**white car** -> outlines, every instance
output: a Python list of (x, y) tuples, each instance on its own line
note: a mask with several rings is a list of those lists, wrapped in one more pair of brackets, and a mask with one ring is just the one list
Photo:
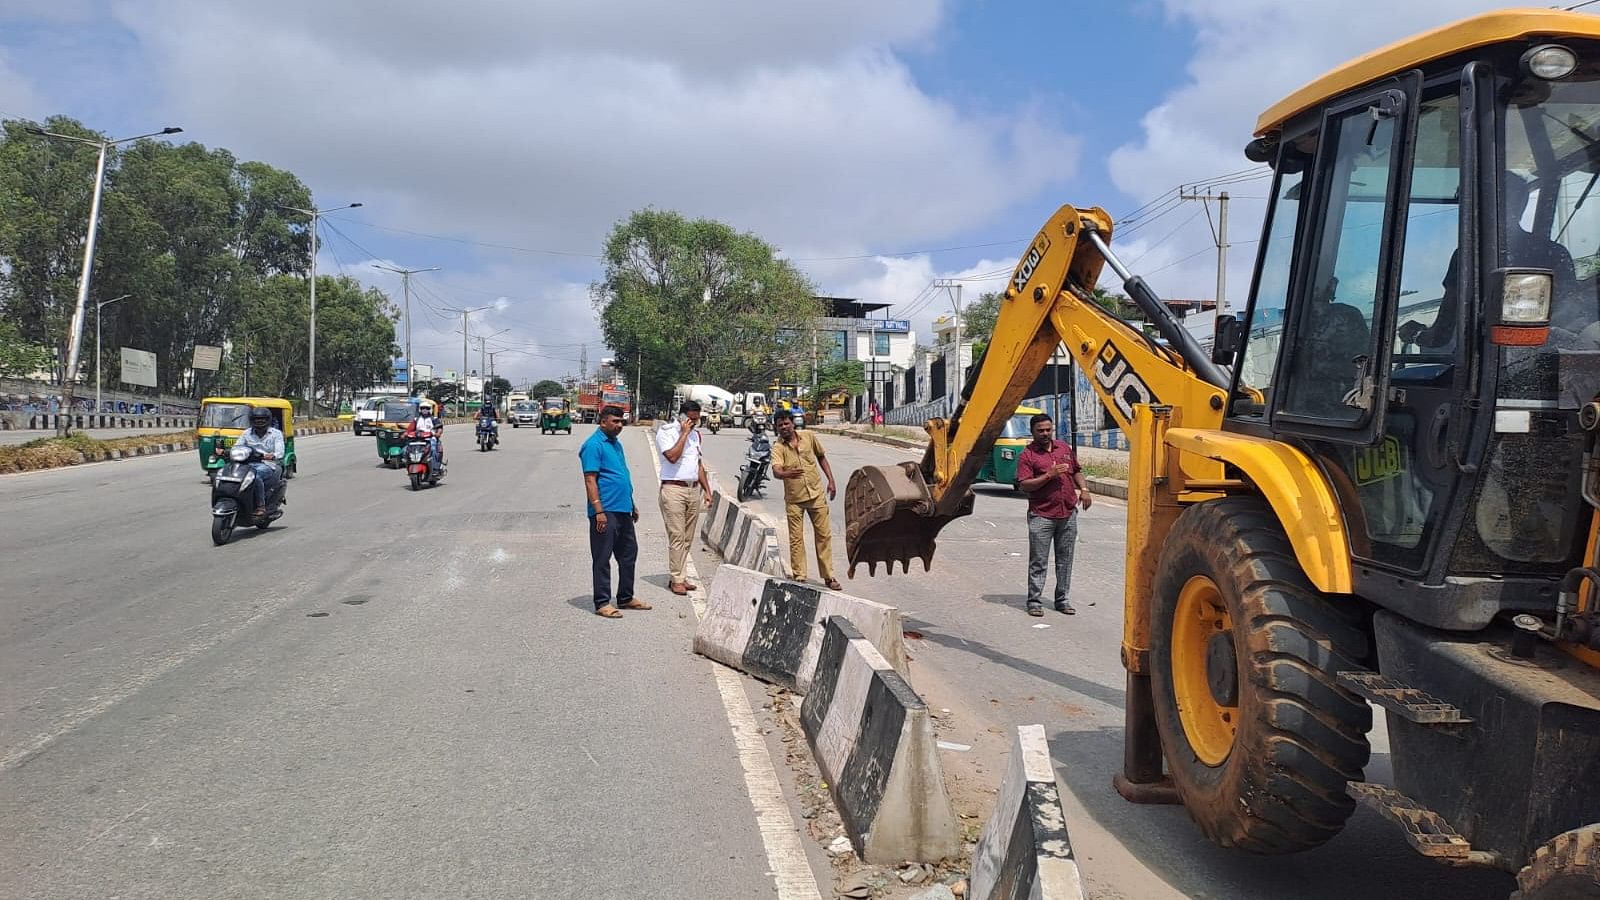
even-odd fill
[(512, 408), (509, 417), (514, 428), (524, 425), (538, 426), (542, 410), (540, 404), (532, 402), (525, 401), (516, 403)]
[(374, 397), (365, 399), (355, 410), (355, 418), (352, 425), (352, 429), (357, 436), (362, 435), (372, 424), (376, 422), (383, 404), (387, 398), (383, 397)]

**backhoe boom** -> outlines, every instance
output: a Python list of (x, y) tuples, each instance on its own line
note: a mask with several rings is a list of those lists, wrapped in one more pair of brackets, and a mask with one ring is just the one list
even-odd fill
[[(850, 575), (861, 562), (875, 575), (877, 562), (900, 563), (905, 570), (913, 557), (930, 567), (938, 532), (946, 523), (971, 512), (973, 481), (1003, 427), (1058, 345), (1063, 344), (1083, 369), (1118, 426), (1131, 433), (1134, 405), (1150, 404), (1205, 411), (1186, 420), (1194, 424), (1219, 422), (1227, 377), (1141, 279), (1129, 273), (1108, 246), (1113, 224), (1105, 210), (1063, 206), (1046, 223), (1015, 268), (987, 348), (963, 389), (963, 400), (949, 420), (935, 418), (926, 424), (930, 439), (923, 461), (888, 468), (867, 466), (853, 473), (846, 489), (846, 540)], [(1088, 299), (1107, 263), (1170, 346), (1163, 345)]]

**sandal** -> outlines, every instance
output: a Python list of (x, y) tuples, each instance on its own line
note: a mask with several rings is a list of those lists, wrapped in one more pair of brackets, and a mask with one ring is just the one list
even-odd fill
[(829, 589), (835, 591), (842, 591), (842, 584), (836, 579), (829, 579), (825, 582), (825, 586)]
[(622, 618), (622, 613), (614, 606), (607, 604), (596, 609), (596, 615), (607, 618)]
[(629, 610), (649, 610), (653, 608), (651, 604), (636, 598), (633, 598), (619, 604), (617, 608)]

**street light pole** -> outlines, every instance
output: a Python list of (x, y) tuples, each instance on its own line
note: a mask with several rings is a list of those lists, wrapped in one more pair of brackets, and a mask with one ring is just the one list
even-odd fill
[(460, 313), (463, 318), (463, 327), (461, 331), (463, 338), (463, 360), (458, 382), (457, 403), (457, 410), (458, 416), (463, 412), (466, 388), (466, 373), (468, 362), (468, 347), (470, 334), (469, 317), (472, 313), (489, 309), (492, 306), (487, 305), (475, 308), (449, 308), (444, 311), (454, 313)]
[(309, 299), (309, 333), (307, 411), (308, 418), (315, 418), (315, 366), (316, 344), (316, 278), (318, 223), (320, 216), (326, 213), (361, 207), (362, 203), (357, 202), (340, 206), (321, 209), (308, 209), (282, 205), (277, 205), (279, 209), (301, 213), (310, 218), (310, 276)]
[(439, 271), (441, 267), (433, 267), (410, 269), (389, 266), (374, 263), (375, 268), (400, 274), (403, 280), (405, 326), (404, 331), (404, 343), (407, 372), (407, 384), (408, 392), (414, 395), (415, 391), (411, 374), (413, 365), (411, 339), (411, 319), (409, 285), (410, 276), (422, 272)]
[(101, 351), (101, 310), (106, 306), (132, 296), (131, 294), (125, 294), (109, 300), (96, 302), (96, 331), (95, 364), (96, 381), (95, 388), (95, 414), (103, 411), (101, 382), (102, 376)]
[(85, 242), (84, 258), (69, 335), (68, 358), (60, 395), (60, 411), (67, 419), (57, 419), (57, 434), (64, 434), (69, 430), (65, 423), (70, 421), (82, 341), (82, 332), (92, 277), (92, 269), (108, 150), (113, 146), (150, 137), (180, 133), (182, 128), (169, 126), (160, 131), (113, 140), (97, 140), (47, 131), (41, 128), (31, 127), (24, 130), (35, 135), (98, 147), (98, 156)]

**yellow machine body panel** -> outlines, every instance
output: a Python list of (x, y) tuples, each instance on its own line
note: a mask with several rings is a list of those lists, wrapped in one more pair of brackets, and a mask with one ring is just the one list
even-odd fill
[(1600, 17), (1587, 13), (1549, 9), (1530, 8), (1489, 12), (1410, 37), (1373, 51), (1334, 69), (1292, 93), (1268, 109), (1257, 119), (1256, 134), (1261, 135), (1274, 131), (1296, 115), (1318, 107), (1357, 88), (1446, 57), (1480, 48), (1542, 35), (1600, 38)]

